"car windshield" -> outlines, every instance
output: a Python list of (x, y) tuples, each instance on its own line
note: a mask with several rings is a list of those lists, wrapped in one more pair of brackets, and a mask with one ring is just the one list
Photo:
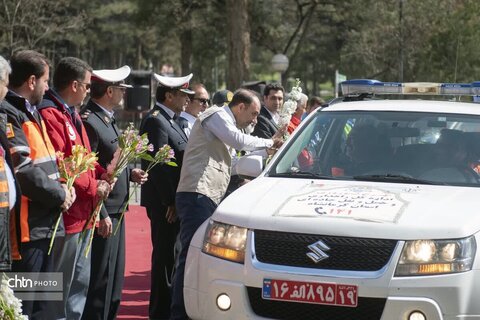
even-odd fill
[(367, 181), (436, 184), (447, 185), (480, 186), (480, 116), (461, 114), (447, 114), (414, 112), (346, 111), (321, 111), (309, 121), (288, 145), (266, 174), (272, 176), (321, 179), (322, 178)]

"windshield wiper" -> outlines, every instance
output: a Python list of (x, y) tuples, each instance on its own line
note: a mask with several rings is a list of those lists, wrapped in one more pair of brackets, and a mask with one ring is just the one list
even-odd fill
[(370, 175), (361, 175), (353, 176), (353, 179), (363, 181), (381, 181), (388, 182), (409, 183), (423, 184), (436, 185), (446, 185), (446, 183), (426, 180), (420, 179), (405, 175), (397, 174), (374, 174)]
[(314, 173), (306, 171), (295, 171), (293, 172), (274, 173), (267, 176), (272, 177), (286, 177), (303, 178), (324, 179), (333, 180), (337, 179), (337, 177), (319, 174)]

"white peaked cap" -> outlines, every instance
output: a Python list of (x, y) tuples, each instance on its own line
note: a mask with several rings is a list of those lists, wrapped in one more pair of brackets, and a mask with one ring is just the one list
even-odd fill
[(178, 90), (190, 95), (195, 94), (195, 92), (189, 89), (188, 90), (189, 82), (193, 76), (192, 72), (188, 75), (183, 77), (176, 77), (162, 76), (154, 72), (154, 76), (160, 85), (171, 88), (177, 88)]
[(105, 82), (114, 83), (118, 83), (118, 86), (126, 87), (130, 88), (133, 86), (118, 82), (120, 82), (124, 81), (130, 74), (131, 70), (129, 66), (126, 65), (117, 69), (113, 69), (93, 70), (93, 73), (92, 71), (93, 79), (91, 80), (100, 80)]

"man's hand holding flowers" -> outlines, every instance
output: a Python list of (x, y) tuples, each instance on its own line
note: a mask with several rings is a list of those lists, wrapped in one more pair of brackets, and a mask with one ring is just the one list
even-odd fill
[[(146, 134), (140, 136), (132, 123), (131, 123), (118, 138), (118, 148), (114, 154), (112, 159), (107, 167), (107, 171), (102, 177), (103, 180), (98, 181), (98, 185), (97, 194), (99, 201), (96, 207), (84, 229), (84, 231), (91, 222), (95, 223), (99, 217), (100, 211), (103, 205), (103, 201), (107, 199), (117, 180), (121, 173), (127, 168), (129, 164), (133, 162), (149, 151), (153, 151), (153, 145), (149, 144)], [(112, 231), (111, 219), (107, 217), (99, 221), (97, 232), (103, 237), (107, 237), (111, 235)], [(139, 172), (134, 169), (135, 173), (132, 172), (132, 178), (140, 182), (146, 180), (145, 173)], [(86, 257), (90, 249), (93, 238), (93, 231), (90, 235), (90, 239), (85, 250)], [(123, 211), (119, 222), (119, 226), (123, 216)]]
[(140, 184), (144, 184), (148, 179), (148, 173), (138, 168), (134, 168), (131, 172), (131, 181)]
[(114, 182), (110, 183), (106, 180), (97, 180), (97, 197), (102, 200), (104, 200), (106, 199), (113, 188), (114, 184)]
[[(73, 185), (74, 181), (82, 174), (89, 170), (93, 170), (97, 160), (96, 153), (87, 151), (87, 149), (80, 145), (74, 145), (72, 148), (72, 154), (66, 158), (62, 152), (57, 152), (56, 154), (60, 177), (63, 182), (62, 185), (66, 194), (64, 202), (61, 207), (63, 213), (69, 209), (76, 199), (76, 194)], [(58, 227), (62, 217), (62, 212), (60, 213), (56, 221), (50, 242), (48, 254), (50, 254), (52, 249)]]
[(112, 233), (113, 226), (110, 217), (107, 216), (106, 218), (102, 219), (99, 221), (99, 225), (97, 229), (97, 233), (104, 238), (105, 238), (109, 237)]
[[(174, 162), (173, 162), (175, 155), (174, 151), (172, 150), (170, 146), (166, 144), (158, 149), (154, 156), (147, 153), (147, 151), (153, 152), (153, 145), (151, 150), (150, 146), (140, 154), (137, 154), (138, 157), (150, 162), (145, 171), (138, 169), (132, 169), (131, 181), (136, 182), (135, 188), (130, 194), (127, 202), (122, 210), (121, 216), (117, 225), (114, 236), (118, 230), (121, 221), (127, 208), (129, 202), (132, 196), (135, 192), (138, 184), (142, 184), (146, 182), (148, 178), (148, 172), (154, 167), (158, 164), (165, 165), (174, 166), (178, 165)], [(176, 219), (176, 214), (175, 207), (173, 206), (167, 208), (166, 218), (169, 223), (173, 223)]]
[[(101, 176), (102, 180), (97, 180), (97, 197), (103, 200), (107, 199), (110, 192), (112, 191), (116, 181), (117, 181), (117, 178), (112, 177), (106, 172)], [(113, 225), (111, 220), (109, 216), (99, 220), (99, 224), (97, 230), (98, 235), (104, 238), (109, 237), (112, 233), (113, 229)]]
[(267, 153), (269, 156), (273, 156), (279, 148), (283, 145), (284, 141), (284, 136), (287, 131), (287, 125), (283, 125), (272, 137), (273, 143), (272, 147), (271, 147), (267, 149)]
[(62, 212), (66, 212), (72, 205), (75, 202), (76, 198), (76, 193), (74, 188), (72, 187), (69, 188), (66, 183), (63, 183), (61, 184), (65, 192), (65, 198), (64, 202), (61, 206), (61, 208)]
[[(99, 221), (99, 225), (97, 229), (97, 233), (104, 238), (111, 236), (113, 231), (113, 227), (111, 219), (107, 216)], [(105, 180), (100, 180), (100, 184), (102, 185), (104, 190), (97, 193), (99, 198), (106, 199), (113, 188), (118, 178), (113, 178), (105, 177), (106, 181)], [(148, 178), (148, 173), (138, 168), (134, 168), (131, 172), (131, 181), (140, 184), (142, 184), (146, 182)], [(109, 187), (110, 185), (110, 190), (105, 194), (106, 188), (104, 181)], [(107, 182), (107, 181), (111, 181), (111, 183)]]

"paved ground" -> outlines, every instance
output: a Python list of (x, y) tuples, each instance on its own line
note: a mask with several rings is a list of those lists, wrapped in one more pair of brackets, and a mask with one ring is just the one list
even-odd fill
[(149, 220), (146, 214), (145, 208), (138, 206), (139, 196), (132, 198), (129, 212), (125, 215), (126, 219), (126, 259), (125, 282), (122, 294), (122, 301), (119, 313), (117, 319), (148, 319), (149, 289), (150, 291), (150, 262), (151, 252), (150, 227)]

